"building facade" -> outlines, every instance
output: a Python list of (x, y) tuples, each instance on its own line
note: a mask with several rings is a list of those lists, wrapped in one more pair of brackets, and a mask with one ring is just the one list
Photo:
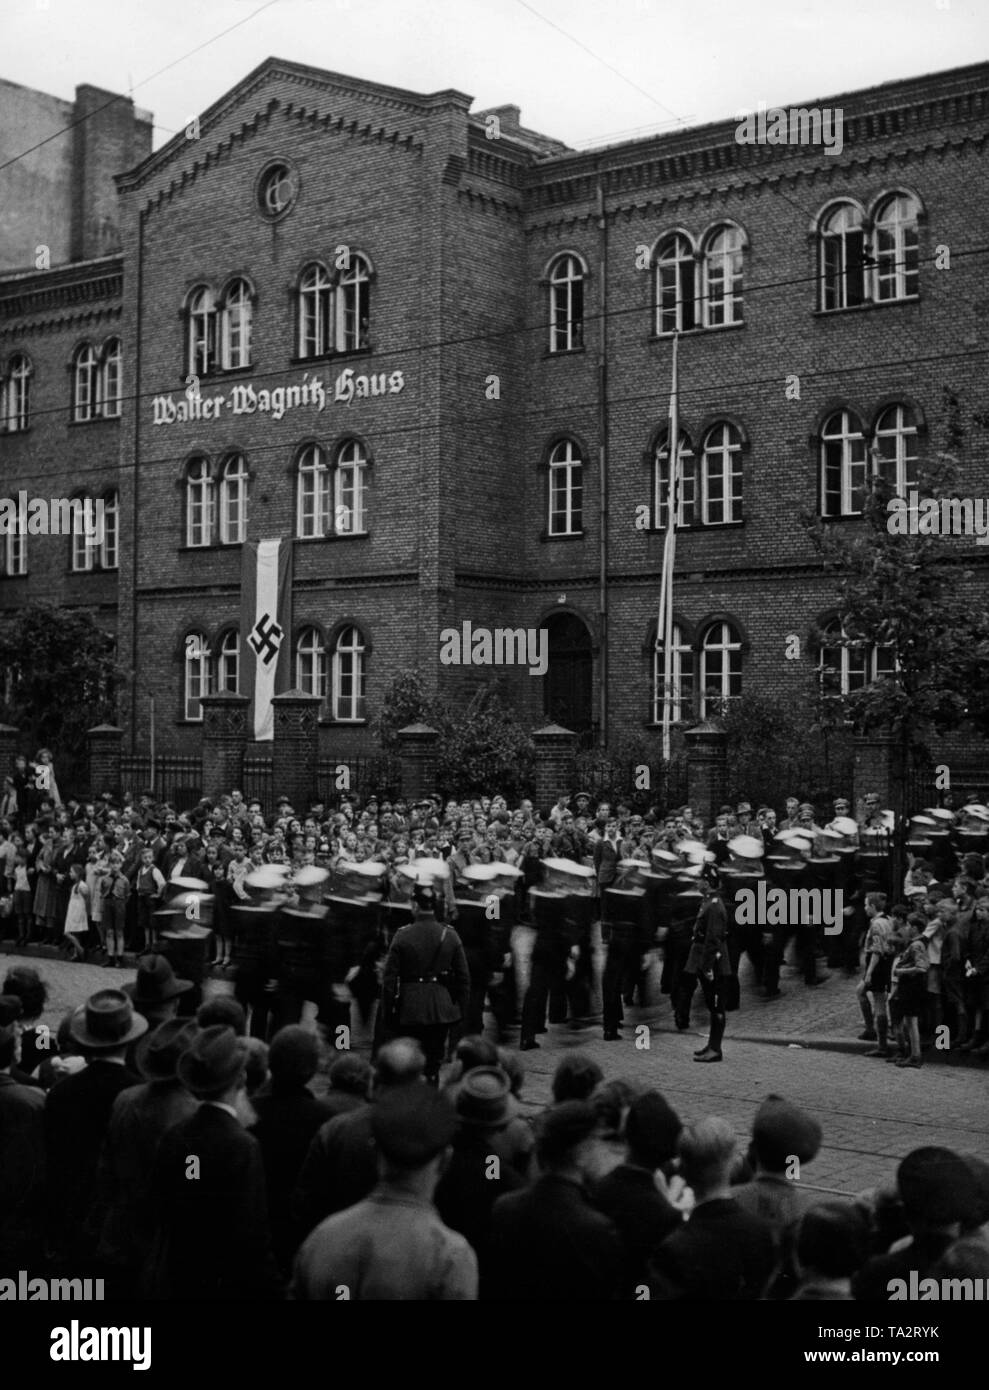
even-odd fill
[[(678, 339), (682, 488), (675, 588), (675, 711), (682, 726), (744, 691), (795, 692), (824, 663), (831, 688), (853, 688), (889, 664), (883, 649), (821, 652), (811, 635), (834, 616), (835, 588), (808, 545), (802, 513), (853, 529), (868, 471), (880, 468), (903, 489), (940, 438), (944, 388), (971, 414), (985, 407), (988, 64), (828, 99), (844, 115), (841, 155), (813, 143), (740, 144), (733, 121), (580, 153), (520, 125), (517, 107), (472, 114), (470, 97), (453, 90), (425, 96), (270, 58), (162, 149), (117, 172), (119, 253), (0, 278), (0, 372), (4, 380), (3, 491), (60, 487), (115, 501), (113, 544), (106, 555), (31, 536), (26, 561), (7, 547), (0, 613), (44, 593), (95, 610), (116, 632), (122, 665), (135, 673), (118, 714), (131, 750), (148, 746), (148, 694), (155, 695), (157, 749), (192, 754), (199, 748), (204, 693), (245, 689), (251, 631), (244, 600), (257, 541), (280, 540), (290, 553), (280, 681), (321, 697), (321, 749), (344, 756), (372, 750), (372, 723), (394, 675), (417, 666), (431, 689), (458, 697), (497, 676), (533, 728), (549, 719), (603, 740), (658, 731), (661, 695), (654, 644), (669, 466), (668, 412), (674, 332)], [(546, 632), (548, 666), (450, 663), (450, 635), (510, 629)], [(986, 550), (960, 540), (960, 601), (986, 602)], [(986, 435), (970, 432), (961, 487), (978, 497), (987, 471)]]

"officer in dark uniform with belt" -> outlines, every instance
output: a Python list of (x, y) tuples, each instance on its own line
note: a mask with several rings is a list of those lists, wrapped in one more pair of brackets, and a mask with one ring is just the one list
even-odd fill
[(442, 921), (445, 897), (437, 870), (419, 873), (413, 895), (417, 915), (414, 922), (399, 929), (393, 939), (385, 965), (382, 986), (382, 1004), (390, 1034), (413, 1037), (420, 1042), (426, 1058), (425, 1077), (432, 1084), (437, 1086), (449, 1028), (467, 1014), (470, 991), (470, 974), (459, 934)]

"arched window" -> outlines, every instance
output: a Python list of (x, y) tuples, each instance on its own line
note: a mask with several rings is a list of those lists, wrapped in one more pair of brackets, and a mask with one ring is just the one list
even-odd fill
[(107, 418), (119, 418), (121, 411), (122, 377), (122, 347), (120, 338), (111, 338), (103, 347), (101, 366), (100, 406), (103, 416)]
[(556, 257), (551, 267), (549, 277), (550, 334), (549, 339), (549, 351), (554, 354), (584, 347), (584, 269), (579, 259), (570, 253)]
[(896, 677), (895, 651), (891, 646), (865, 642), (846, 643), (840, 619), (833, 619), (823, 628), (823, 639), (818, 660), (818, 671), (822, 696), (829, 698), (846, 696), (880, 679)]
[(549, 457), (548, 533), (551, 537), (578, 534), (582, 531), (583, 461), (578, 447), (572, 440), (563, 440), (554, 446)]
[(365, 480), (367, 460), (362, 446), (354, 439), (342, 444), (337, 451), (334, 478), (334, 528), (337, 534), (358, 534), (365, 532)]
[(665, 334), (692, 329), (696, 322), (695, 258), (693, 245), (685, 234), (676, 233), (666, 237), (660, 242), (655, 259), (656, 297), (656, 334)]
[[(696, 520), (697, 487), (696, 462), (688, 436), (681, 430), (678, 447), (679, 489), (676, 523), (678, 527), (694, 525)], [(654, 456), (654, 523), (657, 528), (665, 528), (668, 521), (669, 497), (669, 440), (665, 437), (658, 442)]]
[(915, 198), (905, 194), (895, 194), (884, 200), (875, 212), (873, 241), (875, 299), (880, 302), (895, 300), (917, 295), (919, 291), (919, 256), (918, 223), (919, 207)]
[(119, 560), (119, 493), (115, 490), (107, 493), (103, 498), (103, 536), (100, 545), (100, 563), (103, 570), (114, 570), (118, 568)]
[(219, 509), (219, 536), (221, 544), (231, 545), (242, 543), (246, 535), (248, 473), (243, 455), (235, 454), (228, 457), (223, 463), (220, 476)]
[(304, 269), (299, 282), (299, 355), (304, 358), (323, 355), (330, 351), (332, 346), (332, 284), (329, 274), (321, 264), (315, 263)]
[(873, 458), (876, 472), (881, 475), (897, 494), (903, 495), (915, 484), (918, 453), (916, 422), (912, 411), (902, 404), (887, 407), (880, 415), (875, 425)]
[(700, 654), (700, 715), (702, 719), (720, 713), (726, 701), (741, 695), (742, 671), (742, 650), (739, 635), (729, 622), (721, 621), (710, 624), (703, 635)]
[(201, 377), (213, 370), (216, 364), (216, 311), (212, 292), (207, 286), (199, 286), (190, 292), (187, 302), (187, 370), (190, 375)]
[(342, 722), (355, 722), (365, 719), (364, 678), (364, 644), (358, 629), (354, 627), (347, 627), (339, 635), (333, 650), (332, 663), (332, 685), (333, 719)]
[(743, 293), (743, 233), (736, 225), (726, 225), (713, 232), (706, 240), (703, 262), (704, 284), (703, 294), (705, 327), (715, 327), (742, 321)]
[(191, 459), (187, 467), (185, 488), (186, 498), (186, 545), (191, 548), (211, 545), (213, 535), (214, 491), (209, 461), (204, 456)]
[(205, 634), (200, 631), (193, 631), (185, 637), (183, 657), (184, 673), (183, 718), (192, 721), (201, 721), (203, 717), (201, 703), (202, 698), (210, 694), (210, 652)]
[(295, 687), (325, 703), (327, 692), (327, 659), (325, 649), (318, 630), (312, 626), (301, 630), (297, 638), (295, 658)]
[(99, 390), (99, 365), (97, 355), (92, 346), (84, 343), (78, 350), (74, 359), (73, 382), (73, 421), (80, 422), (92, 420), (95, 416), (98, 408)]
[(867, 471), (866, 446), (859, 421), (850, 411), (843, 410), (834, 413), (824, 423), (821, 433), (821, 481), (822, 515), (827, 516), (852, 515), (861, 512), (864, 501)]
[(226, 630), (221, 636), (218, 646), (216, 660), (216, 682), (215, 689), (217, 693), (239, 693), (240, 647), (240, 640), (238, 630), (232, 628)]
[(301, 538), (324, 538), (331, 529), (330, 509), (331, 501), (330, 475), (323, 449), (316, 445), (309, 445), (300, 453), (297, 468), (297, 535)]
[(5, 379), (0, 384), (0, 428), (11, 433), (23, 431), (28, 428), (30, 417), (30, 385), (33, 368), (27, 355), (20, 353), (11, 357)]
[(367, 348), (369, 338), (370, 306), (370, 269), (365, 256), (354, 253), (349, 256), (349, 265), (339, 273), (336, 286), (336, 308), (337, 312), (336, 349), (343, 352)]
[(228, 286), (224, 298), (221, 319), (221, 364), (224, 370), (249, 367), (251, 360), (252, 310), (252, 296), (250, 287), (245, 279), (237, 279)]
[[(672, 628), (671, 711), (671, 721), (678, 722), (690, 717), (693, 709), (694, 683), (694, 654), (689, 644), (685, 641), (682, 629), (679, 624), (674, 623)], [(655, 724), (663, 721), (665, 682), (665, 657), (663, 647), (663, 634), (659, 633), (655, 642), (652, 655), (652, 719)]]
[(742, 495), (743, 477), (741, 440), (737, 428), (725, 422), (714, 425), (705, 435), (702, 456), (702, 521), (706, 526), (740, 521), (742, 517)]
[(821, 309), (826, 310), (838, 310), (861, 305), (866, 299), (865, 244), (862, 214), (854, 204), (844, 203), (833, 208), (821, 222), (819, 235), (820, 259)]

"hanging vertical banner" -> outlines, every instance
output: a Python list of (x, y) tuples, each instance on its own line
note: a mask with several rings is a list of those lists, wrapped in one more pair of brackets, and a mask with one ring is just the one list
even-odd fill
[(243, 658), (244, 676), (241, 688), (251, 699), (249, 718), (254, 740), (261, 741), (273, 740), (273, 712), (271, 701), (274, 694), (290, 688), (291, 576), (292, 542), (286, 538), (243, 543), (242, 553), (241, 631), (243, 635)]

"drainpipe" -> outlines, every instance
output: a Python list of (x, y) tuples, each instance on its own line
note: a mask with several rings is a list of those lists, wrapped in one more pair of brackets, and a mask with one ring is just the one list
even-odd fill
[(608, 650), (609, 646), (607, 569), (608, 533), (607, 441), (608, 437), (607, 365), (607, 292), (608, 288), (607, 233), (603, 182), (599, 172), (597, 192), (599, 240), (599, 320), (598, 343), (599, 531), (599, 599), (598, 610), (599, 652), (599, 744), (605, 746), (608, 740), (608, 685), (609, 673)]
[[(145, 209), (139, 211), (136, 277), (136, 325), (134, 337), (135, 387), (133, 404), (134, 418), (133, 445), (133, 502), (131, 526), (131, 541), (133, 561), (133, 581), (131, 587), (131, 646), (134, 676), (132, 681), (130, 753), (136, 754), (139, 688), (138, 672), (138, 618), (137, 609), (140, 469), (138, 465), (140, 444), (141, 390), (141, 359), (143, 291), (143, 240)], [(119, 611), (119, 589), (118, 585), (118, 615)]]

